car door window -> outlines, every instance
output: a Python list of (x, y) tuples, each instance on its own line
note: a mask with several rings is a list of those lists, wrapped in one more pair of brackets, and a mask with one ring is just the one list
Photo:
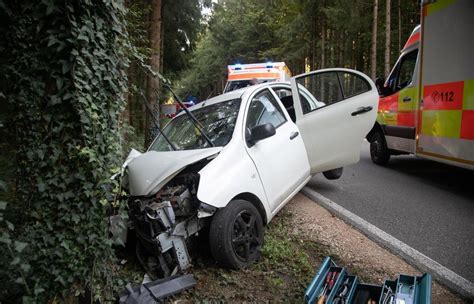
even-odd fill
[(341, 101), (371, 90), (370, 84), (363, 78), (356, 74), (344, 71), (331, 71), (329, 72), (325, 72), (315, 73), (303, 76), (296, 79), (298, 87), (303, 115), (318, 109), (335, 104)]
[(287, 112), (290, 118), (293, 122), (296, 122), (296, 115), (294, 107), (294, 102), (291, 90), (290, 88), (274, 87), (273, 86), (273, 90), (279, 98), (283, 106)]
[(338, 72), (338, 76), (341, 83), (344, 99), (346, 99), (366, 92), (371, 90), (370, 84), (364, 79), (352, 73), (346, 72)]
[(276, 128), (286, 122), (286, 119), (284, 115), (283, 111), (276, 100), (268, 89), (267, 89), (254, 96), (250, 104), (249, 109), (247, 116), (247, 128), (251, 129), (252, 127), (268, 123), (272, 124)]
[(302, 95), (301, 91), (303, 86), (313, 97), (309, 101), (306, 97), (301, 99), (302, 103), (303, 115), (310, 111), (315, 110), (321, 107), (339, 102), (343, 99), (342, 93), (339, 82), (338, 77), (336, 72), (324, 72), (322, 73), (312, 74), (298, 78), (297, 81), (299, 85), (300, 96)]
[(387, 85), (392, 93), (394, 93), (404, 88), (409, 85), (412, 81), (417, 59), (418, 50), (414, 50), (403, 57), (395, 68), (387, 81)]

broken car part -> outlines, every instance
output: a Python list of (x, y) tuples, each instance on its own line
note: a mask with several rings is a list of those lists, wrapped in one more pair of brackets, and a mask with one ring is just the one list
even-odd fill
[(205, 221), (196, 216), (201, 205), (196, 198), (196, 187), (198, 175), (191, 172), (182, 172), (156, 194), (150, 197), (130, 198), (129, 205), (133, 226), (138, 236), (137, 256), (142, 264), (154, 277), (166, 277), (176, 272), (176, 267), (180, 270), (186, 270), (190, 265), (190, 258), (187, 250), (186, 241), (190, 236), (194, 235), (202, 228)]
[(125, 290), (120, 297), (119, 302), (121, 304), (146, 304), (159, 302), (170, 296), (180, 293), (185, 290), (195, 286), (196, 282), (193, 276), (189, 274), (186, 275), (174, 276), (146, 283), (132, 289), (131, 283), (127, 284)]

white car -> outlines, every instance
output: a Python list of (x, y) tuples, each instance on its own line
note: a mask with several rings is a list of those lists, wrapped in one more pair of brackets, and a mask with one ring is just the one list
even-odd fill
[(186, 244), (187, 239), (205, 227), (209, 228), (209, 239), (212, 255), (222, 265), (233, 268), (243, 268), (258, 259), (263, 241), (263, 228), (277, 213), (316, 173), (326, 172), (327, 177), (337, 178), (342, 173), (342, 167), (359, 161), (361, 142), (374, 124), (377, 112), (378, 94), (375, 86), (369, 77), (357, 71), (345, 69), (325, 69), (297, 76), (285, 83), (266, 83), (245, 88), (212, 98), (189, 108), (198, 123), (183, 111), (164, 128), (164, 135), (158, 135), (146, 153), (132, 152), (124, 165), (123, 185), (129, 192), (130, 217), (138, 237), (137, 254), (142, 263), (158, 276), (167, 276), (191, 266)]

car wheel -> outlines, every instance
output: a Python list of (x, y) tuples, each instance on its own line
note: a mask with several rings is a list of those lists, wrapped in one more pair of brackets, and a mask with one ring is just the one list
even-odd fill
[(370, 152), (371, 158), (373, 162), (379, 165), (386, 165), (388, 162), (390, 158), (390, 153), (387, 147), (385, 139), (383, 134), (379, 131), (375, 132), (374, 132), (370, 138)]
[(324, 171), (323, 174), (328, 180), (333, 180), (338, 179), (342, 176), (343, 172), (343, 167), (339, 168), (337, 168), (332, 170)]
[(249, 202), (244, 200), (235, 200), (230, 202), (228, 206), (217, 211), (212, 220), (209, 233), (210, 246), (212, 255), (217, 262), (223, 266), (235, 269), (244, 268), (256, 261), (259, 257), (261, 248), (263, 244), (263, 224), (262, 219), (256, 207)]

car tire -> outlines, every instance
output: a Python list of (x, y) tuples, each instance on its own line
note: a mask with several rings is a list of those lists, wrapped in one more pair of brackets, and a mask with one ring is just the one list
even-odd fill
[(390, 159), (390, 153), (388, 148), (387, 147), (384, 135), (379, 131), (376, 131), (371, 135), (370, 140), (370, 153), (372, 161), (376, 164), (381, 165), (383, 166), (387, 164)]
[(329, 180), (334, 180), (338, 179), (342, 176), (343, 172), (343, 167), (342, 167), (331, 170), (325, 171), (324, 170), (323, 175)]
[(210, 228), (209, 235), (211, 254), (218, 263), (227, 268), (238, 269), (247, 267), (260, 258), (260, 251), (263, 244), (263, 223), (262, 218), (254, 205), (247, 201), (243, 200), (233, 200), (224, 208), (217, 211), (212, 220)]

